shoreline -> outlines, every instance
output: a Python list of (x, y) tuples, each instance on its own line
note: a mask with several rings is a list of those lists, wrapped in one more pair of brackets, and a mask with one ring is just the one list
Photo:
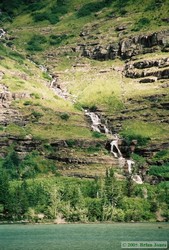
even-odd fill
[(2, 221), (4, 222), (0, 222), (0, 226), (3, 225), (98, 225), (105, 224), (109, 225), (114, 224), (146, 224), (164, 224), (169, 223), (168, 221), (146, 221), (138, 222), (140, 221), (134, 222), (136, 221), (126, 222), (110, 222), (112, 221), (106, 222), (107, 221), (99, 222), (66, 222), (62, 223), (50, 222), (36, 222), (20, 221)]

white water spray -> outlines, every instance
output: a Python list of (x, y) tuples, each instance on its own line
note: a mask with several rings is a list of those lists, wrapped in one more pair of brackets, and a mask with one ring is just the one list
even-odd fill
[[(112, 134), (109, 130), (105, 124), (102, 124), (101, 120), (97, 114), (93, 112), (88, 112), (90, 111), (85, 110), (85, 114), (91, 118), (92, 123), (91, 127), (93, 131), (101, 132), (100, 128), (103, 128), (104, 132), (107, 136), (110, 135), (113, 140), (112, 140), (110, 144), (111, 147), (110, 152), (115, 156), (113, 157), (118, 158), (119, 162), (119, 166), (122, 168), (127, 164), (129, 174), (132, 174), (132, 169), (134, 168), (135, 164), (135, 162), (134, 161), (129, 159), (127, 160), (123, 157), (118, 145), (119, 145), (119, 136), (116, 134), (112, 135)], [(131, 178), (138, 184), (142, 184), (143, 182), (140, 176), (136, 174)]]

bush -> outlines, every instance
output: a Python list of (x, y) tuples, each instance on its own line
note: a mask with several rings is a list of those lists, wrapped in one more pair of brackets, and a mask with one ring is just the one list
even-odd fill
[(169, 178), (169, 162), (168, 164), (161, 166), (151, 166), (149, 171), (149, 175), (152, 175), (161, 177), (165, 177)]
[(57, 16), (54, 14), (50, 14), (49, 18), (48, 16), (48, 20), (51, 24), (55, 24), (59, 22), (60, 21), (58, 16)]
[(37, 1), (39, 2), (36, 2), (28, 4), (26, 11), (27, 10), (31, 12), (40, 10), (45, 7), (46, 4), (42, 1)]
[(35, 13), (33, 16), (34, 21), (36, 22), (43, 21), (48, 19), (48, 17), (47, 13)]
[(51, 10), (51, 11), (53, 14), (62, 15), (67, 13), (67, 9), (66, 6), (62, 5), (63, 6), (58, 6), (58, 3), (56, 7), (55, 5)]
[(66, 113), (62, 113), (61, 115), (60, 113), (60, 118), (63, 120), (67, 121), (70, 117), (70, 115)]
[(42, 113), (35, 111), (33, 111), (31, 115), (35, 118), (35, 121), (37, 121), (44, 115)]
[(42, 45), (46, 43), (47, 41), (47, 40), (44, 36), (40, 35), (33, 35), (31, 39), (28, 43), (27, 50), (32, 51), (42, 51), (43, 49)]
[(127, 133), (127, 131), (123, 132), (120, 133), (120, 134), (126, 141), (129, 146), (132, 140), (137, 140), (137, 145), (142, 146), (148, 145), (146, 144), (148, 143), (150, 139), (151, 138), (147, 137), (137, 134), (133, 134), (135, 133), (131, 134)]
[(34, 21), (37, 22), (48, 20), (51, 24), (55, 24), (59, 22), (59, 18), (56, 14), (49, 12), (45, 12), (41, 13), (34, 13), (33, 16)]
[(36, 99), (40, 99), (40, 95), (37, 93), (31, 93), (31, 97)]
[(77, 16), (78, 18), (87, 16), (91, 14), (92, 13), (100, 11), (101, 9), (105, 7), (105, 5), (106, 5), (104, 1), (100, 1), (102, 2), (92, 2), (85, 5), (77, 12)]
[(149, 25), (150, 24), (150, 20), (148, 18), (144, 17), (140, 19), (139, 19), (137, 23), (135, 23), (135, 27), (131, 30), (134, 31), (139, 31), (143, 28)]
[(165, 161), (169, 161), (169, 150), (162, 150), (158, 152), (157, 152), (153, 158), (154, 161), (162, 160)]
[(105, 137), (105, 135), (99, 132), (95, 131), (93, 131), (92, 136), (92, 137), (96, 138), (100, 138)]
[(72, 140), (74, 139), (72, 139), (66, 140), (66, 144), (69, 145), (67, 146), (71, 148), (76, 145), (76, 141)]
[(142, 198), (130, 198), (124, 197), (122, 201), (122, 207), (121, 207), (125, 213), (125, 221), (128, 222), (133, 220), (134, 221), (143, 221), (151, 219), (153, 216), (153, 215), (150, 211), (151, 207), (148, 201)]
[(26, 100), (23, 104), (26, 106), (32, 105), (32, 101), (27, 100), (27, 102)]
[(65, 34), (61, 34), (63, 35), (51, 35), (50, 38), (50, 44), (53, 45), (57, 45), (61, 44), (64, 40), (66, 40), (70, 37), (72, 36), (68, 36)]

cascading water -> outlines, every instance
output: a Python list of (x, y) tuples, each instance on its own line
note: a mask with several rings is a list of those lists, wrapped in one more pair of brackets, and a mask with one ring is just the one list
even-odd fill
[(1, 38), (6, 35), (6, 33), (1, 27), (0, 32), (0, 38)]
[[(113, 135), (106, 125), (101, 122), (101, 120), (98, 115), (94, 112), (90, 112), (86, 110), (85, 109), (85, 114), (90, 117), (90, 118), (92, 122), (92, 126), (93, 131), (101, 132), (101, 128), (103, 128), (104, 133), (110, 137), (111, 135), (112, 140), (110, 144), (111, 148), (110, 151), (114, 156), (114, 157), (119, 159), (119, 164), (122, 169), (125, 165), (126, 164), (128, 169), (128, 173), (131, 174), (132, 174), (132, 170), (134, 167), (135, 163), (134, 161), (129, 159), (127, 160), (123, 157), (121, 152), (118, 146), (119, 142), (119, 136), (116, 134)], [(140, 176), (136, 174), (132, 176), (133, 181), (134, 181), (138, 184), (142, 184), (143, 182)]]
[[(92, 122), (92, 126), (91, 126), (94, 132), (95, 131), (100, 133), (102, 132), (106, 134), (107, 136), (108, 137), (112, 139), (111, 143), (110, 144), (111, 148), (110, 150), (114, 157), (118, 158), (119, 162), (119, 166), (122, 168), (127, 164), (129, 174), (132, 174), (132, 168), (134, 168), (134, 161), (130, 160), (127, 160), (123, 157), (121, 152), (118, 146), (119, 138), (117, 134), (112, 134), (111, 132), (106, 125), (107, 124), (102, 123), (101, 119), (99, 117), (95, 112), (91, 112), (87, 110), (84, 110), (85, 114), (90, 117), (90, 118)], [(52, 76), (49, 72), (49, 75), (51, 78), (52, 79), (49, 85), (50, 88), (60, 97), (64, 99), (68, 99), (74, 103), (76, 102), (76, 97), (71, 95), (66, 91), (63, 90), (58, 84), (58, 80), (56, 76)], [(132, 177), (135, 182), (139, 184), (142, 184), (143, 182), (140, 176), (136, 174)], [(47, 68), (45, 66), (41, 65), (37, 66), (44, 72), (48, 72)], [(35, 64), (31, 59), (30, 61)]]

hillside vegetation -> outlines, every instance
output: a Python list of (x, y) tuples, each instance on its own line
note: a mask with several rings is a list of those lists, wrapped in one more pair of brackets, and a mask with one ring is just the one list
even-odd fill
[[(142, 221), (169, 220), (169, 210), (167, 196), (168, 192), (169, 164), (169, 128), (168, 124), (169, 92), (169, 56), (169, 0), (27, 0), (2, 0), (0, 4), (0, 160), (0, 170), (1, 174), (0, 183), (0, 220), (13, 219), (17, 220), (23, 218), (38, 222), (38, 214), (43, 213), (47, 219), (54, 219), (63, 218), (67, 221)], [(84, 109), (96, 112), (113, 133), (119, 134), (121, 141), (120, 148), (125, 157), (136, 161), (136, 167), (134, 171), (141, 174), (145, 183), (140, 186), (136, 185), (124, 169), (119, 168), (119, 161), (110, 154), (110, 139), (105, 134), (92, 131), (90, 119), (84, 114)], [(134, 154), (131, 148), (134, 142)], [(78, 177), (85, 179), (73, 178)]]

